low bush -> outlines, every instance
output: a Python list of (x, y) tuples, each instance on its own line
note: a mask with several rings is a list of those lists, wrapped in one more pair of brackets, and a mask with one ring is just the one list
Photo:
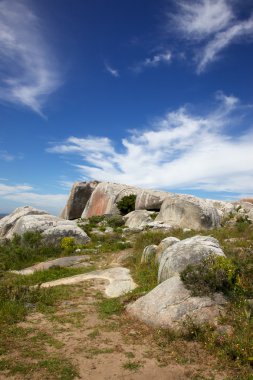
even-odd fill
[(220, 256), (211, 255), (200, 263), (196, 265), (189, 265), (181, 272), (180, 276), (185, 285), (191, 292), (193, 296), (202, 296), (211, 294), (217, 292), (222, 292), (228, 295), (234, 292), (242, 292), (243, 290), (240, 284), (239, 270), (235, 264), (231, 260), (224, 257)]
[(118, 203), (117, 201), (117, 206), (122, 215), (125, 215), (129, 213), (130, 212), (135, 210), (135, 206), (136, 196), (135, 194), (131, 194), (131, 195), (124, 196)]

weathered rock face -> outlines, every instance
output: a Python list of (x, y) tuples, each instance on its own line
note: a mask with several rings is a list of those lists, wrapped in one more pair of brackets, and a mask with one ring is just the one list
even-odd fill
[(208, 236), (194, 236), (194, 237), (182, 240), (174, 244), (165, 250), (161, 257), (160, 262), (158, 274), (158, 283), (162, 282), (178, 274), (184, 270), (188, 265), (192, 265), (200, 263), (204, 259), (210, 255), (225, 256), (224, 252), (222, 250), (219, 245), (219, 242), (215, 238)]
[(151, 212), (144, 210), (136, 210), (129, 213), (123, 217), (125, 221), (125, 224), (127, 227), (135, 229), (136, 228), (140, 228), (145, 227), (148, 223), (153, 221), (150, 215), (151, 215)]
[(161, 191), (151, 190), (142, 190), (137, 196), (135, 204), (135, 209), (138, 210), (148, 210), (159, 211), (164, 200), (164, 199), (170, 195), (170, 193)]
[(168, 237), (164, 239), (163, 239), (157, 247), (156, 254), (156, 262), (160, 264), (160, 261), (163, 254), (167, 248), (180, 241), (178, 238), (174, 237)]
[(161, 207), (161, 209), (155, 221), (162, 221), (169, 224), (183, 228), (188, 228), (196, 230), (203, 229), (209, 229), (219, 227), (221, 219), (216, 209), (208, 202), (202, 199), (198, 198), (188, 195), (174, 195), (165, 199)]
[(149, 263), (155, 258), (157, 247), (157, 245), (149, 245), (144, 248), (141, 259), (141, 263)]
[(43, 241), (49, 244), (58, 244), (63, 237), (73, 237), (78, 245), (86, 243), (90, 240), (86, 233), (73, 222), (71, 221), (61, 219), (51, 215), (43, 211), (35, 209), (31, 207), (23, 207), (15, 210), (9, 215), (1, 220), (0, 229), (0, 237), (3, 238), (9, 239), (13, 238), (15, 234), (21, 235), (28, 231), (37, 231), (42, 233)]
[(85, 208), (82, 214), (82, 218), (87, 218), (91, 217), (95, 215), (114, 214), (119, 214), (119, 211), (117, 207), (117, 203), (125, 196), (133, 194), (137, 195), (141, 190), (141, 189), (135, 187), (107, 182), (100, 182), (96, 187), (87, 203)]
[(22, 217), (28, 215), (47, 215), (47, 212), (43, 211), (44, 210), (39, 210), (29, 206), (24, 206), (26, 207), (20, 207), (16, 209), (10, 214), (0, 220), (0, 238), (7, 238), (8, 234), (13, 235), (12, 232), (11, 232), (17, 221)]
[(52, 287), (62, 285), (71, 285), (75, 284), (89, 280), (93, 280), (97, 279), (106, 280), (105, 289), (105, 293), (107, 297), (112, 298), (118, 297), (131, 291), (135, 289), (137, 286), (134, 282), (131, 276), (129, 269), (122, 267), (116, 267), (103, 270), (99, 270), (92, 272), (87, 273), (73, 276), (52, 281), (41, 284), (41, 287), (44, 288)]
[(144, 322), (149, 325), (156, 327), (177, 329), (182, 327), (182, 322), (186, 320), (189, 316), (195, 322), (200, 324), (206, 322), (215, 324), (217, 319), (220, 315), (226, 302), (224, 298), (221, 294), (215, 294), (212, 298), (206, 297), (191, 297), (190, 292), (184, 286), (179, 276), (174, 276), (159, 285), (146, 295), (140, 298), (132, 304), (127, 307), (127, 312), (134, 317)]
[(208, 199), (206, 201), (213, 207), (217, 210), (221, 218), (225, 217), (230, 214), (230, 213), (235, 211), (235, 205), (230, 202), (216, 200), (212, 200)]
[(248, 214), (248, 218), (253, 222), (253, 209), (249, 211)]
[(98, 181), (94, 181), (90, 182), (75, 182), (72, 188), (66, 205), (60, 216), (61, 218), (71, 220), (80, 218), (84, 209), (94, 190), (98, 184)]

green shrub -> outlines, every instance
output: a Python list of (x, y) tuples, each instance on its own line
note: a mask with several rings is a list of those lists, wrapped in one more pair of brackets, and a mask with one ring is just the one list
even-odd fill
[(242, 291), (239, 281), (239, 271), (237, 267), (231, 260), (221, 256), (217, 256), (211, 255), (200, 263), (196, 265), (189, 265), (181, 272), (180, 276), (182, 280), (186, 286), (191, 292), (193, 296), (202, 296), (211, 294), (217, 292), (222, 292), (225, 294), (230, 294), (235, 291)]
[(135, 194), (131, 194), (131, 195), (124, 196), (118, 203), (117, 201), (117, 206), (122, 215), (125, 215), (129, 213), (130, 212), (135, 210), (135, 206), (136, 196)]
[(65, 237), (61, 239), (60, 246), (66, 253), (73, 253), (76, 248), (75, 239), (72, 237)]
[(117, 215), (111, 215), (113, 216), (108, 216), (106, 219), (108, 226), (109, 226), (115, 229), (115, 228), (120, 227), (122, 227), (125, 223), (122, 217), (123, 216)]
[(44, 245), (41, 238), (41, 234), (37, 232), (27, 232), (22, 236), (16, 235), (11, 241), (7, 240), (0, 243), (0, 270), (21, 269), (40, 261), (44, 261), (47, 259), (56, 257), (61, 254), (62, 250), (59, 246), (48, 246)]
[(237, 217), (236, 221), (236, 225), (237, 229), (239, 232), (243, 232), (247, 229), (250, 224), (252, 224), (251, 220), (249, 219), (247, 215), (243, 216), (241, 216)]

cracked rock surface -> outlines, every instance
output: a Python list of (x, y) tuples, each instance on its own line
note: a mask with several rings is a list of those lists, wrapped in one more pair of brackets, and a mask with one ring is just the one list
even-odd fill
[(208, 297), (192, 297), (189, 290), (186, 289), (178, 274), (160, 284), (150, 292), (127, 307), (127, 312), (132, 316), (152, 326), (157, 327), (178, 329), (178, 328), (182, 327), (182, 323), (189, 317), (193, 320), (199, 323), (209, 322), (215, 324), (217, 319), (223, 311), (223, 305), (227, 302), (222, 295), (218, 293), (214, 294), (212, 298)]

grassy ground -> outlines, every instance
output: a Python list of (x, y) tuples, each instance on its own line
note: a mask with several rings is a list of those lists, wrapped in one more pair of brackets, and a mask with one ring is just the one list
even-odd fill
[[(81, 354), (76, 353), (85, 352), (88, 365), (96, 356), (108, 360), (108, 355), (118, 353), (117, 345), (101, 344), (101, 339), (109, 339), (117, 333), (125, 341), (118, 374), (122, 375), (121, 370), (131, 373), (145, 373), (152, 360), (156, 361), (158, 368), (176, 363), (190, 371), (190, 375), (182, 378), (197, 379), (253, 379), (252, 367), (253, 359), (253, 324), (252, 311), (245, 299), (253, 298), (253, 227), (246, 223), (239, 223), (234, 227), (226, 227), (208, 232), (198, 232), (205, 235), (209, 234), (217, 238), (226, 254), (240, 270), (242, 281), (245, 293), (235, 298), (229, 305), (225, 318), (221, 321), (227, 330), (216, 332), (209, 325), (200, 328), (189, 321), (183, 334), (176, 334), (171, 331), (151, 330), (128, 319), (124, 311), (126, 304), (146, 293), (157, 285), (157, 268), (154, 263), (141, 264), (140, 259), (144, 247), (150, 244), (158, 244), (163, 238), (171, 235), (183, 239), (197, 234), (194, 232), (183, 233), (180, 229), (170, 233), (158, 232), (146, 232), (124, 238), (121, 230), (107, 236), (93, 235), (91, 242), (84, 247), (71, 246), (45, 247), (41, 244), (40, 236), (31, 234), (0, 245), (0, 372), (3, 378), (10, 376), (19, 379), (56, 379), (69, 380), (77, 378), (79, 372), (82, 376)], [(102, 262), (108, 261), (112, 252), (116, 252), (132, 245), (134, 254), (127, 259), (126, 263), (139, 287), (130, 294), (118, 299), (107, 299), (97, 290), (89, 292), (84, 297), (85, 287), (60, 287), (45, 289), (30, 287), (32, 285), (85, 272), (101, 266)], [(23, 277), (8, 273), (8, 269), (21, 269), (38, 262), (72, 254), (76, 248), (80, 248), (84, 254), (88, 253), (95, 266), (90, 268), (57, 268)], [(143, 339), (150, 350), (142, 349), (141, 354), (133, 344)], [(208, 362), (202, 359), (206, 356), (210, 361), (211, 374), (204, 371)], [(68, 350), (69, 339), (68, 334), (72, 335), (73, 352)], [(88, 321), (95, 316), (97, 320), (90, 328)], [(76, 355), (80, 357), (80, 362), (75, 359)], [(220, 378), (216, 373), (223, 373)], [(80, 307), (85, 302), (85, 308)], [(105, 338), (105, 332), (110, 334)], [(122, 228), (117, 225), (114, 229)], [(47, 328), (52, 324), (52, 329)]]

